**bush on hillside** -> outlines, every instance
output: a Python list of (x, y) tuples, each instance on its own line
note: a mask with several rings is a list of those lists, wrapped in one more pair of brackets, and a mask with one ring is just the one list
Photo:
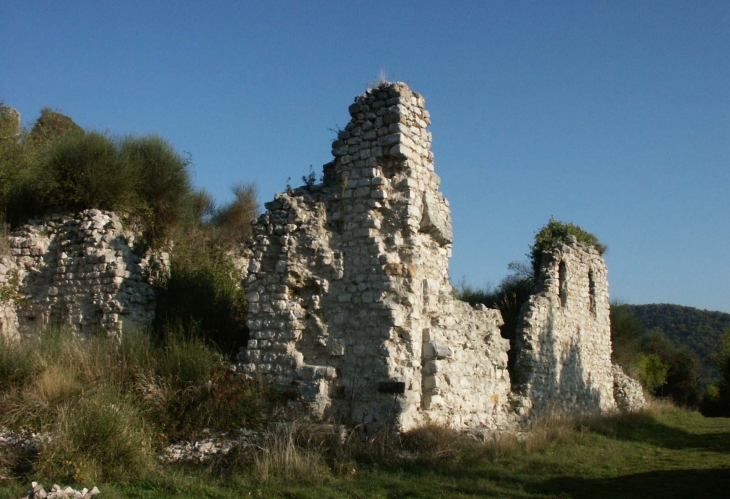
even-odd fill
[(18, 128), (14, 115), (5, 108), (0, 108), (0, 212), (5, 222), (15, 226), (25, 223), (28, 219), (56, 211), (78, 211), (91, 208), (116, 211), (138, 222), (147, 242), (154, 246), (163, 243), (183, 221), (188, 208), (185, 204), (193, 200), (188, 171), (190, 161), (177, 154), (169, 143), (156, 136), (128, 137), (120, 140), (95, 132), (86, 132), (68, 117), (45, 108), (29, 133), (21, 129), (20, 133), (12, 132)]
[(49, 158), (44, 166), (48, 173), (45, 177), (50, 184), (46, 187), (48, 199), (38, 199), (42, 206), (75, 212), (90, 208), (113, 211), (133, 211), (137, 204), (139, 184), (138, 172), (134, 165), (120, 160), (117, 145), (110, 137), (94, 132), (71, 135), (58, 141), (49, 154)]

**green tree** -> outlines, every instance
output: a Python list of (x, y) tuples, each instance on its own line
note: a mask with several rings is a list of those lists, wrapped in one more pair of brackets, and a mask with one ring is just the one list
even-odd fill
[(662, 360), (660, 356), (654, 353), (649, 354), (639, 354), (637, 360), (637, 370), (639, 380), (646, 389), (653, 393), (660, 387), (665, 385), (670, 366)]
[(655, 329), (645, 334), (642, 343), (642, 350), (648, 354), (657, 355), (663, 362), (669, 366), (665, 383), (654, 390), (655, 395), (669, 396), (676, 404), (684, 406), (696, 406), (699, 401), (698, 377), (696, 372), (699, 361), (695, 353), (685, 346), (678, 347), (664, 335), (662, 330)]
[(721, 339), (717, 351), (710, 356), (710, 360), (716, 367), (719, 371), (721, 376), (720, 380), (716, 386), (712, 385), (708, 386), (702, 398), (700, 405), (700, 409), (702, 413), (708, 416), (715, 416), (730, 417), (730, 327), (725, 329)]
[(641, 350), (641, 340), (644, 330), (630, 307), (618, 302), (612, 302), (610, 306), (611, 338), (612, 344), (612, 361), (621, 365), (628, 373), (634, 373), (634, 368), (638, 363)]

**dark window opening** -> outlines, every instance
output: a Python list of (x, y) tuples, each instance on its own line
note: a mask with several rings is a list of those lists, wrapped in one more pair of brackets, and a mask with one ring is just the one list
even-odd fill
[(567, 299), (568, 295), (567, 290), (567, 282), (568, 280), (567, 267), (564, 261), (561, 261), (559, 267), (559, 291), (560, 307), (567, 307)]

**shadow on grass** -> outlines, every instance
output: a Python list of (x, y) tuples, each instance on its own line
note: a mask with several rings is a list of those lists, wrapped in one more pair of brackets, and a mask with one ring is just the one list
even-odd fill
[(730, 493), (730, 467), (725, 469), (683, 470), (656, 471), (601, 479), (589, 479), (574, 477), (560, 477), (551, 479), (536, 486), (534, 491), (562, 497), (599, 499), (608, 498), (642, 499), (651, 497), (666, 498), (728, 498)]
[[(711, 427), (706, 433), (690, 432), (672, 425), (666, 424), (650, 413), (638, 413), (633, 415), (621, 416), (611, 419), (602, 419), (595, 422), (588, 422), (586, 425), (591, 432), (622, 441), (639, 442), (674, 450), (701, 450), (722, 453), (730, 453), (730, 432), (712, 431)], [(723, 426), (727, 429), (727, 423)]]

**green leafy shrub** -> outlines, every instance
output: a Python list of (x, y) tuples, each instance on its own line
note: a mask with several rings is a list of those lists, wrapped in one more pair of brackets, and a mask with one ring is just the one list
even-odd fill
[(91, 208), (116, 211), (138, 223), (148, 244), (158, 246), (167, 241), (184, 222), (185, 214), (190, 212), (188, 204), (194, 200), (188, 172), (190, 161), (178, 155), (169, 144), (157, 136), (127, 137), (121, 140), (95, 132), (86, 132), (66, 116), (45, 108), (29, 133), (22, 131), (15, 133), (14, 115), (0, 106), (0, 216), (14, 227), (32, 218), (54, 211), (78, 211)]
[(597, 237), (578, 226), (571, 223), (561, 222), (551, 217), (548, 223), (539, 230), (535, 236), (535, 242), (530, 248), (530, 254), (535, 276), (536, 278), (539, 270), (540, 262), (543, 253), (549, 252), (556, 243), (564, 241), (567, 236), (572, 235), (580, 242), (593, 247), (601, 254), (605, 253), (607, 247), (598, 241)]
[(140, 180), (134, 164), (120, 160), (116, 145), (112, 139), (99, 133), (92, 132), (83, 134), (73, 134), (58, 141), (49, 154), (49, 158), (45, 167), (48, 171), (47, 177), (51, 183), (48, 187), (49, 197), (44, 204), (70, 211), (78, 211), (89, 208), (94, 208), (113, 211), (128, 211), (134, 209), (138, 195), (137, 191)]
[(136, 173), (138, 180), (138, 195), (141, 201), (134, 213), (142, 219), (150, 242), (154, 245), (160, 242), (170, 235), (173, 229), (183, 221), (187, 202), (192, 191), (188, 170), (190, 162), (175, 152), (172, 146), (156, 135), (143, 137), (128, 137), (122, 141), (119, 152), (121, 164), (127, 165)]

